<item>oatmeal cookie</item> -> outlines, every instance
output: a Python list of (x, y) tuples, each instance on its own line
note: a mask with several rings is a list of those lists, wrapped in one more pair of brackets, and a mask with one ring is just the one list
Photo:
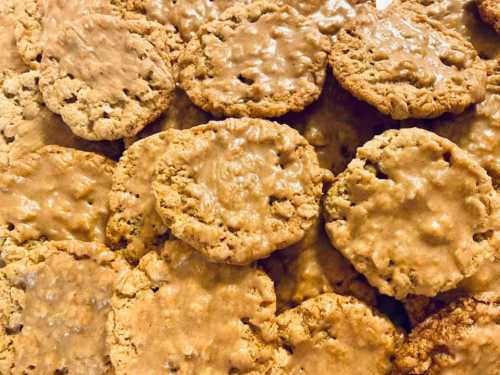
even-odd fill
[(274, 251), (300, 241), (319, 215), (319, 207), (322, 194), (323, 182), (330, 177), (330, 172), (320, 168), (314, 150), (300, 134), (287, 126), (265, 120), (246, 118), (214, 122), (175, 133), (158, 163), (153, 188), (157, 203), (157, 210), (167, 226), (176, 237), (188, 243), (213, 261), (237, 264), (246, 264), (269, 255)]
[(273, 330), (265, 329), (275, 317), (275, 297), (272, 281), (261, 271), (251, 267), (241, 267), (211, 263), (183, 242), (174, 240), (166, 242), (162, 253), (150, 252), (141, 259), (138, 267), (124, 277), (112, 299), (112, 312), (109, 318), (111, 359), (117, 374), (157, 374), (167, 372), (183, 375), (202, 373), (218, 375), (235, 374), (263, 374), (271, 367), (276, 347), (270, 343), (274, 338)]
[(286, 364), (281, 364), (283, 374), (303, 374), (307, 375), (330, 374), (384, 375), (391, 373), (393, 358), (396, 349), (402, 341), (402, 336), (388, 319), (375, 313), (367, 306), (354, 298), (341, 296), (331, 293), (322, 295), (307, 301), (295, 308), (279, 315), (277, 319), (279, 336), (283, 345), (289, 350), (290, 354)]
[(497, 33), (500, 33), (500, 3), (496, 0), (475, 0), (476, 2), (482, 19), (493, 27)]
[(142, 20), (127, 21), (112, 16), (94, 15), (83, 17), (71, 23), (66, 24), (52, 43), (46, 46), (41, 66), (40, 88), (48, 108), (60, 115), (76, 135), (89, 140), (110, 140), (133, 136), (158, 117), (167, 109), (171, 101), (174, 88), (174, 75), (168, 54), (167, 41), (170, 35), (158, 24)]
[(137, 260), (152, 246), (160, 245), (167, 231), (166, 227), (155, 209), (155, 198), (151, 189), (153, 175), (157, 160), (161, 158), (167, 146), (175, 131), (171, 129), (151, 136), (135, 143), (126, 150), (117, 165), (113, 178), (113, 183), (109, 198), (109, 204), (111, 213), (106, 230), (106, 235), (109, 242), (115, 246), (124, 247), (124, 252), (128, 259)]
[(17, 50), (15, 37), (16, 15), (16, 0), (3, 0), (0, 4), (0, 44), (2, 47), (2, 52), (0, 55), (0, 79), (5, 70), (20, 73), (25, 72), (28, 68), (22, 60)]
[(48, 242), (25, 249), (23, 257), (10, 263), (0, 270), (0, 373), (5, 374), (99, 374), (113, 374), (109, 356), (109, 349), (106, 345), (106, 327), (114, 285), (126, 266), (119, 256), (99, 244), (75, 241), (64, 241), (60, 242)]
[(336, 41), (333, 45), (330, 60), (334, 74), (344, 88), (360, 99), (366, 101), (382, 112), (398, 120), (410, 118), (434, 118), (446, 112), (461, 113), (470, 105), (484, 99), (486, 74), (484, 66), (472, 45), (456, 32), (450, 30), (441, 23), (426, 16), (423, 6), (413, 3), (396, 4), (381, 11), (367, 5), (363, 7), (364, 11), (357, 19), (336, 35)]
[(357, 270), (365, 275), (370, 283), (383, 293), (401, 299), (410, 294), (430, 296), (455, 287), (460, 281), (476, 272), (484, 261), (493, 255), (494, 220), (499, 210), (491, 179), (470, 155), (449, 141), (426, 130), (412, 128), (387, 131), (358, 149), (357, 156), (349, 165), (346, 171), (337, 177), (325, 200), (326, 229), (332, 242), (353, 264)]
[(259, 0), (249, 5), (232, 7), (222, 14), (219, 20), (203, 25), (195, 38), (191, 39), (179, 60), (181, 85), (195, 104), (216, 116), (237, 117), (276, 117), (291, 111), (295, 112), (300, 111), (319, 97), (325, 78), (327, 55), (330, 43), (327, 37), (321, 34), (313, 22), (301, 15), (293, 7), (277, 5), (271, 2)]
[(104, 242), (105, 225), (109, 214), (108, 203), (108, 196), (111, 186), (114, 162), (99, 155), (58, 146), (45, 146), (39, 150), (14, 161), (0, 176), (0, 227), (7, 230), (7, 236), (1, 235), (0, 240), (8, 239), (19, 244), (32, 240), (76, 240)]
[(473, 299), (465, 299), (450, 306), (422, 323), (410, 334), (409, 339), (397, 352), (395, 363), (396, 369), (395, 374), (425, 374), (429, 375), (448, 374), (480, 374), (499, 375), (500, 351), (500, 304), (479, 302)]

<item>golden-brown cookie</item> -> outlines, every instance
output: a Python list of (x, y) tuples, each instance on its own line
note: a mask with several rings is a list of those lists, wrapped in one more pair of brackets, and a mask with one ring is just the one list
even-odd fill
[(220, 19), (203, 25), (195, 38), (191, 39), (179, 60), (181, 85), (195, 104), (218, 117), (276, 117), (291, 111), (300, 111), (319, 97), (325, 77), (327, 54), (330, 43), (327, 37), (321, 34), (313, 22), (298, 13), (294, 8), (287, 6), (280, 6), (268, 1), (258, 0), (249, 5), (232, 7), (222, 14)]
[(108, 204), (108, 196), (111, 186), (114, 162), (99, 155), (58, 146), (45, 146), (36, 152), (30, 153), (12, 162), (6, 171), (0, 174), (0, 227), (8, 232), (0, 236), (1, 241), (7, 239), (20, 244), (32, 240), (79, 240), (104, 242), (104, 232), (109, 213)]
[(475, 0), (476, 2), (481, 16), (484, 21), (492, 26), (496, 31), (496, 32), (500, 34), (500, 3), (496, 0)]
[(20, 258), (11, 262), (0, 271), (0, 373), (5, 374), (113, 374), (106, 343), (106, 327), (114, 285), (117, 281), (120, 273), (127, 269), (126, 263), (115, 254), (99, 244), (75, 241), (62, 241), (39, 244), (28, 249), (21, 249)]
[(362, 14), (337, 34), (330, 58), (330, 62), (334, 73), (340, 84), (355, 96), (395, 119), (420, 118), (434, 118), (446, 112), (461, 113), (470, 105), (484, 99), (486, 74), (484, 66), (472, 45), (456, 32), (450, 30), (441, 23), (426, 16), (423, 7), (415, 3), (396, 3), (379, 12), (373, 7), (366, 5)]
[(59, 32), (58, 37), (45, 47), (41, 68), (40, 88), (48, 108), (61, 115), (73, 132), (83, 138), (91, 140), (110, 140), (134, 136), (167, 109), (171, 101), (174, 88), (174, 72), (170, 61), (168, 40), (171, 36), (167, 29), (158, 24), (142, 20), (126, 21), (117, 17), (100, 15), (84, 16), (68, 24)]
[(236, 264), (247, 264), (269, 255), (274, 251), (300, 241), (319, 215), (319, 206), (324, 181), (330, 177), (330, 172), (320, 168), (314, 150), (298, 132), (288, 126), (265, 120), (246, 118), (214, 122), (175, 133), (158, 163), (153, 188), (157, 203), (157, 210), (167, 226), (177, 238), (182, 239), (214, 261)]
[(394, 354), (403, 339), (400, 334), (388, 319), (375, 313), (367, 306), (354, 298), (329, 293), (318, 296), (303, 303), (299, 306), (283, 313), (277, 317), (278, 330), (282, 345), (287, 348), (290, 354), (285, 363), (281, 363), (282, 374), (300, 374), (309, 375), (328, 374), (385, 375), (391, 373)]
[(3, 0), (0, 4), (0, 44), (2, 47), (2, 52), (0, 55), (0, 80), (2, 75), (6, 70), (18, 73), (24, 72), (28, 69), (22, 60), (17, 50), (15, 37), (16, 15), (17, 15), (16, 8), (16, 0)]
[(234, 374), (246, 374), (251, 375), (264, 374), (271, 367), (276, 348), (274, 344), (267, 342), (275, 338), (272, 330), (265, 329), (273, 321), (275, 312), (275, 297), (272, 281), (261, 271), (252, 267), (241, 267), (211, 263), (204, 257), (182, 242), (176, 240), (166, 242), (162, 253), (150, 252), (141, 259), (138, 267), (123, 278), (112, 300), (112, 312), (109, 323), (111, 358), (117, 375), (128, 374), (144, 374), (175, 373), (181, 375), (204, 373), (217, 375)]
[(458, 375), (479, 374), (498, 375), (500, 359), (500, 304), (479, 302), (472, 299), (465, 299), (439, 312), (422, 323), (410, 334), (409, 339), (397, 352), (395, 363), (396, 367), (395, 374), (423, 374), (432, 375), (451, 374)]
[(493, 218), (497, 215), (496, 193), (486, 172), (470, 155), (451, 142), (426, 130), (412, 128), (387, 131), (358, 149), (357, 156), (349, 165), (346, 171), (337, 177), (325, 200), (326, 228), (333, 245), (351, 261), (357, 270), (365, 275), (370, 283), (383, 293), (401, 299), (410, 294), (433, 296), (440, 292), (453, 288), (462, 280), (474, 274), (485, 260), (493, 256), (493, 239), (496, 229)]

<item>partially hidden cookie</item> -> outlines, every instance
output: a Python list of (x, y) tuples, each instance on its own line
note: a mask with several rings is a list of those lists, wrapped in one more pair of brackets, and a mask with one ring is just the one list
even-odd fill
[(298, 132), (288, 126), (265, 120), (264, 119), (229, 119), (176, 132), (167, 146), (164, 154), (158, 162), (153, 188), (156, 199), (157, 211), (174, 235), (200, 251), (213, 261), (237, 264), (247, 264), (270, 255), (274, 251), (300, 241), (319, 215), (319, 205), (322, 194), (323, 182), (330, 178), (330, 172), (320, 168), (314, 150)]
[(396, 352), (395, 369), (395, 374), (426, 374), (430, 375), (445, 374), (482, 374), (495, 375), (499, 374), (500, 352), (500, 304), (479, 302), (473, 299), (466, 299), (452, 305), (426, 320), (414, 329), (410, 335), (408, 341)]
[(275, 253), (270, 257), (261, 261), (261, 265), (274, 281), (277, 296), (278, 312), (297, 306), (304, 301), (322, 294), (332, 292), (342, 295), (353, 296), (371, 306), (376, 306), (376, 292), (366, 281), (338, 251), (331, 246), (327, 236), (324, 232), (322, 219), (318, 221), (309, 231), (301, 242), (284, 250)]
[(166, 242), (162, 253), (150, 252), (141, 259), (138, 267), (123, 278), (112, 300), (112, 313), (108, 324), (111, 359), (117, 375), (126, 374), (149, 374), (170, 373), (183, 374), (208, 373), (216, 375), (231, 374), (264, 374), (272, 366), (276, 348), (271, 342), (275, 339), (273, 331), (265, 328), (274, 320), (275, 308), (275, 297), (272, 281), (261, 271), (252, 267), (240, 267), (211, 263), (183, 242), (175, 240)]
[(70, 241), (41, 243), (25, 251), (21, 258), (10, 263), (0, 270), (0, 373), (5, 374), (113, 374), (106, 342), (106, 327), (114, 286), (120, 274), (128, 268), (117, 254), (106, 249), (104, 245), (87, 242)]
[(500, 4), (495, 0), (476, 0), (477, 5), (482, 19), (489, 24), (494, 28), (496, 32), (500, 34)]
[(341, 374), (374, 375), (391, 374), (394, 353), (402, 341), (402, 336), (388, 319), (375, 313), (367, 306), (354, 298), (328, 293), (306, 301), (294, 309), (286, 311), (277, 317), (278, 331), (282, 345), (288, 350), (290, 354), (286, 362), (281, 364), (282, 372), (276, 373), (313, 375), (322, 374)]
[(169, 32), (158, 24), (142, 20), (123, 20), (117, 17), (100, 15), (84, 16), (70, 23), (65, 24), (55, 39), (45, 47), (41, 68), (40, 88), (48, 108), (59, 114), (77, 136), (91, 140), (112, 140), (135, 135), (167, 109), (171, 101), (175, 84), (173, 70), (169, 56)]
[(461, 113), (470, 105), (484, 99), (486, 74), (484, 66), (472, 45), (456, 32), (450, 30), (445, 25), (426, 16), (423, 6), (413, 3), (396, 4), (380, 11), (367, 5), (361, 15), (337, 34), (330, 57), (330, 63), (336, 78), (344, 88), (360, 99), (369, 103), (382, 112), (397, 120), (412, 118), (434, 118), (446, 112)]
[(19, 73), (26, 71), (28, 68), (22, 60), (17, 50), (15, 37), (16, 15), (16, 0), (3, 0), (0, 5), (0, 44), (2, 47), (2, 52), (0, 55), (0, 76), (7, 70)]
[(276, 117), (291, 111), (295, 112), (300, 111), (319, 97), (325, 77), (327, 54), (330, 43), (327, 37), (321, 34), (313, 22), (298, 13), (294, 8), (287, 6), (280, 6), (268, 1), (256, 1), (249, 5), (232, 7), (222, 14), (220, 19), (203, 25), (195, 38), (191, 39), (179, 60), (181, 85), (195, 104), (218, 117)]
[(311, 145), (315, 148), (321, 167), (331, 170), (335, 174), (341, 173), (355, 156), (357, 148), (391, 125), (396, 125), (394, 121), (379, 112), (369, 105), (356, 99), (339, 85), (329, 74), (326, 79), (325, 86), (319, 100), (312, 104), (303, 111), (298, 113), (289, 113), (279, 120), (299, 130)]
[(10, 71), (5, 73), (0, 81), (0, 169), (5, 169), (15, 160), (46, 145), (58, 145), (101, 154), (113, 159), (118, 159), (123, 147), (119, 142), (110, 142), (106, 141), (96, 142), (87, 141), (73, 134), (58, 116), (46, 108), (43, 102), (41, 94), (38, 88), (39, 72), (34, 70), (21, 73), (17, 73)]
[(111, 186), (114, 162), (97, 154), (56, 146), (45, 146), (36, 152), (30, 153), (14, 161), (0, 176), (0, 228), (7, 231), (0, 236), (0, 240), (9, 240), (14, 243), (21, 244), (31, 240), (79, 240), (105, 242), (105, 226), (109, 215), (108, 196)]
[(404, 0), (404, 1), (417, 3), (423, 5), (425, 14), (431, 18), (441, 22), (445, 26), (460, 33), (464, 38), (472, 44), (482, 58), (496, 58), (500, 57), (500, 46), (498, 36), (490, 26), (484, 23), (480, 17), (475, 0), (449, 0), (445, 1), (423, 0)]
[(167, 228), (155, 209), (155, 198), (151, 186), (157, 161), (162, 157), (166, 150), (167, 146), (175, 131), (171, 129), (151, 136), (135, 143), (127, 149), (119, 161), (113, 176), (113, 183), (109, 198), (109, 204), (111, 213), (106, 230), (107, 239), (112, 245), (124, 248), (125, 255), (132, 260), (137, 260), (152, 247), (161, 245), (167, 232)]
[(45, 47), (53, 42), (57, 37), (58, 32), (68, 23), (70, 23), (83, 16), (91, 14), (119, 14), (119, 9), (114, 4), (116, 0), (96, 0), (74, 1), (42, 0), (16, 0), (17, 13), (16, 34), (17, 48), (24, 62), (33, 68), (38, 68), (42, 60), (43, 54)]
[(410, 294), (433, 296), (440, 292), (456, 287), (459, 282), (475, 273), (484, 261), (493, 256), (493, 239), (497, 230), (493, 219), (497, 217), (498, 207), (491, 179), (483, 168), (467, 153), (451, 142), (423, 129), (412, 128), (387, 131), (358, 149), (357, 156), (342, 174), (337, 177), (325, 200), (326, 229), (332, 242), (353, 264), (357, 270), (365, 275), (370, 283), (383, 293), (401, 299)]

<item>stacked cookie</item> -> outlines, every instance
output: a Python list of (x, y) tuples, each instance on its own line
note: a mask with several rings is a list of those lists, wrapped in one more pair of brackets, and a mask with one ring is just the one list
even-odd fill
[(315, 374), (500, 374), (500, 37), (497, 33), (500, 14), (494, 0), (405, 0), (390, 2), (366, 0), (311, 1), (279, 0), (93, 0), (89, 1), (5, 0), (0, 5), (0, 25), (4, 51), (0, 60), (0, 374), (251, 374), (256, 375)]

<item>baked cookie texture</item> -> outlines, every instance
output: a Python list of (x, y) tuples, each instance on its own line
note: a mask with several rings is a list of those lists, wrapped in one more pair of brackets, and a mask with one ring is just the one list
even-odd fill
[(29, 373), (46, 374), (113, 374), (109, 356), (109, 349), (106, 344), (106, 326), (114, 285), (122, 272), (127, 269), (126, 263), (120, 260), (119, 255), (106, 249), (104, 245), (86, 242), (72, 241), (60, 241), (33, 245), (29, 248), (19, 248), (16, 254), (18, 258), (8, 263), (0, 272), (0, 374), (25, 374)]
[(486, 58), (491, 59), (500, 57), (500, 45), (498, 42), (498, 36), (490, 26), (484, 23), (480, 16), (475, 0), (443, 0), (439, 1), (429, 0), (404, 0), (402, 1), (417, 3), (424, 6), (424, 11), (427, 16), (440, 22), (447, 27), (459, 33), (468, 41), (472, 44), (482, 58)]
[(117, 374), (147, 374), (167, 372), (179, 374), (193, 374), (199, 371), (212, 374), (264, 374), (272, 366), (277, 348), (271, 341), (275, 339), (275, 330), (266, 328), (274, 319), (276, 304), (272, 281), (261, 271), (252, 267), (240, 267), (211, 263), (182, 241), (167, 241), (161, 253), (150, 252), (141, 259), (139, 266), (123, 278), (112, 299), (112, 312), (109, 319), (109, 339), (111, 350), (111, 359)]
[(16, 7), (16, 0), (3, 0), (0, 6), (0, 44), (2, 47), (2, 52), (0, 56), (0, 79), (5, 71), (10, 71), (18, 73), (25, 72), (28, 68), (24, 63), (17, 51), (15, 35), (16, 20), (17, 16)]
[(237, 264), (247, 264), (270, 255), (275, 250), (289, 246), (301, 240), (318, 217), (323, 185), (331, 176), (330, 172), (321, 168), (313, 149), (299, 133), (288, 126), (265, 120), (264, 119), (229, 119), (176, 132), (171, 139), (157, 165), (153, 186), (157, 211), (173, 234), (178, 238), (188, 243), (213, 261)]
[(484, 99), (486, 74), (485, 68), (472, 45), (456, 32), (452, 31), (441, 23), (426, 16), (424, 8), (416, 3), (398, 3), (378, 12), (374, 7), (367, 5), (363, 7), (364, 12), (337, 34), (330, 55), (330, 62), (335, 76), (342, 86), (358, 98), (371, 104), (381, 112), (397, 120), (412, 118), (434, 118), (446, 112), (461, 113), (470, 105)]
[(137, 260), (152, 247), (157, 247), (163, 242), (168, 231), (160, 216), (155, 211), (155, 198), (151, 187), (156, 163), (162, 156), (175, 131), (171, 129), (151, 136), (135, 143), (126, 150), (118, 163), (113, 176), (113, 183), (109, 197), (110, 217), (107, 224), (106, 231), (107, 240), (114, 246), (123, 247), (125, 256), (132, 260)]
[(290, 354), (286, 362), (281, 365), (283, 374), (357, 374), (362, 375), (391, 374), (394, 353), (402, 341), (402, 336), (388, 319), (374, 312), (367, 306), (354, 298), (328, 293), (306, 301), (299, 306), (283, 313), (277, 317), (277, 321), (281, 343), (287, 348)]
[(494, 28), (497, 33), (500, 33), (500, 4), (495, 0), (476, 0), (477, 5), (481, 16), (484, 21), (489, 24)]
[(160, 116), (168, 107), (171, 101), (175, 83), (174, 73), (169, 56), (169, 46), (170, 32), (158, 24), (142, 20), (123, 20), (117, 17), (101, 15), (84, 16), (64, 26), (59, 33), (57, 38), (45, 47), (41, 68), (40, 88), (47, 106), (54, 112), (60, 115), (76, 135), (89, 140), (112, 140), (136, 135), (140, 130)]
[(395, 374), (484, 374), (495, 375), (499, 373), (500, 351), (500, 305), (496, 303), (486, 303), (477, 301), (473, 299), (465, 299), (454, 304), (428, 319), (418, 326), (409, 336), (408, 342), (397, 351), (395, 363), (396, 367)]
[(358, 150), (356, 159), (351, 162), (345, 171), (337, 177), (325, 200), (326, 229), (333, 245), (349, 259), (357, 270), (366, 276), (369, 282), (383, 293), (401, 299), (410, 294), (432, 296), (455, 287), (462, 280), (473, 275), (483, 263), (493, 255), (493, 243), (497, 230), (498, 206), (491, 179), (470, 155), (451, 142), (423, 129), (412, 128), (388, 131), (370, 141)]
[(0, 174), (0, 226), (2, 233), (0, 240), (21, 244), (31, 240), (75, 240), (105, 242), (104, 232), (109, 213), (108, 204), (108, 196), (111, 186), (114, 162), (99, 155), (57, 146), (45, 146), (37, 151), (26, 155), (12, 163), (7, 170)]
[(277, 117), (291, 111), (300, 111), (319, 97), (325, 78), (327, 55), (330, 45), (328, 38), (320, 33), (314, 23), (298, 13), (294, 8), (265, 1), (256, 1), (249, 5), (232, 7), (222, 14), (218, 20), (203, 25), (195, 38), (191, 39), (179, 59), (180, 71), (180, 82), (190, 98), (196, 105), (218, 117)]
[(270, 257), (261, 261), (262, 266), (274, 282), (277, 296), (277, 306), (279, 312), (292, 308), (309, 299), (325, 293), (334, 292), (341, 295), (353, 296), (371, 306), (377, 306), (376, 291), (366, 281), (338, 251), (331, 246), (327, 236), (324, 232), (322, 220), (318, 220), (313, 227), (307, 231), (306, 235), (301, 242), (286, 249), (275, 253)]

